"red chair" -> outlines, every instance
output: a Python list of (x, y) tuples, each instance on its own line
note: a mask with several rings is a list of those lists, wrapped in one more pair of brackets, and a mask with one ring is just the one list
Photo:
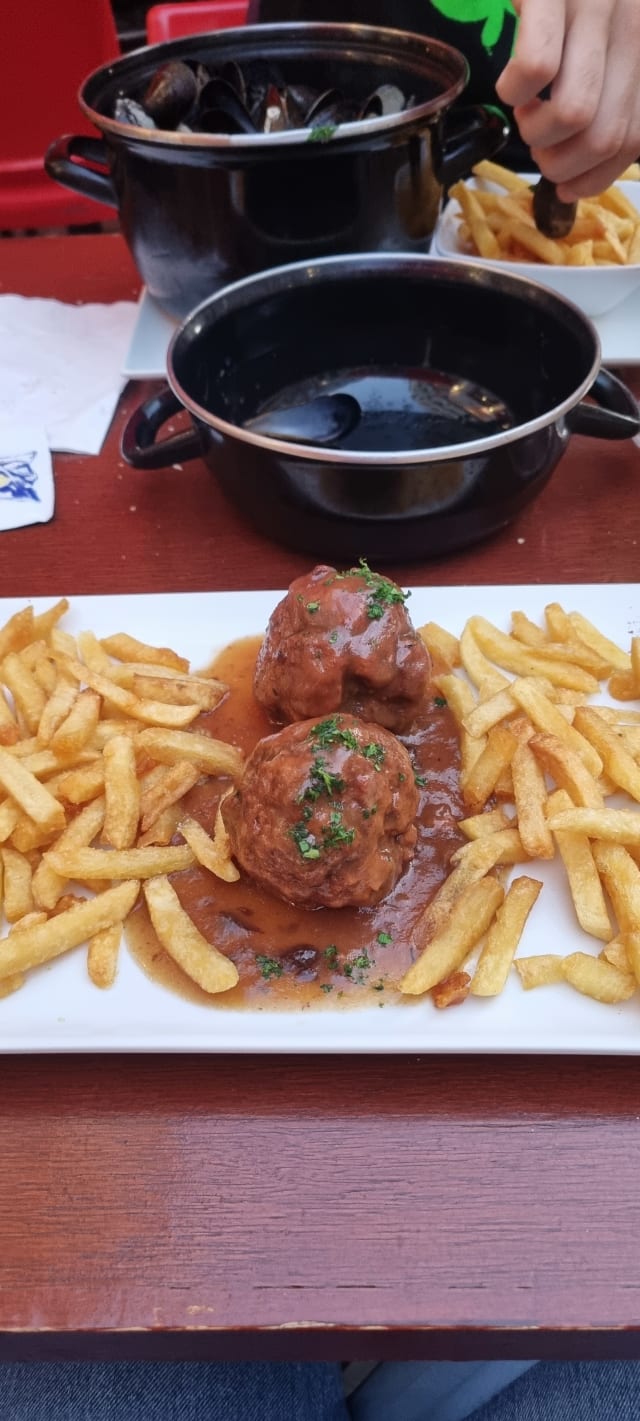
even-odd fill
[(95, 130), (80, 114), (76, 93), (89, 72), (119, 55), (120, 49), (110, 0), (52, 0), (35, 4), (30, 0), (6, 0), (2, 7), (2, 68), (0, 84), (0, 230), (78, 225), (114, 220), (114, 210), (64, 189), (46, 175), (42, 160), (49, 143), (59, 134), (67, 132), (95, 134)]
[(147, 39), (150, 44), (169, 40), (196, 33), (242, 26), (247, 22), (248, 0), (193, 0), (193, 3), (160, 4), (149, 9), (146, 18)]

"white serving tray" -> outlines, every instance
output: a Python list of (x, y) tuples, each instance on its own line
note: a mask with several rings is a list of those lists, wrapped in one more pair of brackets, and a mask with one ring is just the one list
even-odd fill
[[(97, 990), (87, 978), (85, 950), (81, 949), (31, 973), (22, 990), (0, 1002), (0, 1052), (57, 1052), (394, 1053), (640, 1054), (640, 996), (619, 1007), (601, 1006), (561, 984), (525, 994), (514, 974), (500, 998), (485, 1000), (469, 998), (462, 1007), (437, 1012), (430, 999), (345, 1010), (326, 1003), (306, 1011), (227, 1010), (222, 1006), (203, 1006), (180, 998), (147, 978), (124, 948), (115, 985), (108, 991)], [(267, 591), (75, 598), (64, 625), (72, 632), (91, 627), (100, 637), (122, 629), (146, 641), (175, 646), (197, 668), (208, 664), (217, 649), (237, 637), (261, 632), (281, 592)], [(606, 634), (625, 643), (640, 630), (640, 585), (610, 584), (601, 586), (413, 588), (409, 609), (416, 624), (433, 618), (457, 635), (471, 612), (484, 615), (506, 630), (511, 609), (520, 609), (538, 621), (547, 602), (555, 600), (592, 618)], [(526, 927), (520, 953), (599, 949), (577, 926), (562, 868), (556, 861), (527, 865), (527, 872), (543, 879), (545, 885)], [(15, 600), (0, 601), (1, 623), (22, 604)], [(36, 612), (51, 604), (53, 597), (33, 600)]]

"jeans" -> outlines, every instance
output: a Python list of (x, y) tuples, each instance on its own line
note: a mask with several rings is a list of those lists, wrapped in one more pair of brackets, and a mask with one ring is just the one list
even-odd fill
[(89, 1363), (32, 1363), (0, 1364), (0, 1421), (348, 1421), (339, 1367), (329, 1364), (259, 1363), (127, 1363), (101, 1364)]
[[(349, 1421), (362, 1401), (358, 1394), (348, 1408), (343, 1397), (339, 1367), (332, 1364), (84, 1363), (35, 1363), (31, 1364), (0, 1364), (0, 1421)], [(477, 1421), (637, 1421), (640, 1416), (640, 1363), (536, 1363), (477, 1410), (467, 1411), (468, 1395), (457, 1415)], [(408, 1363), (392, 1365), (397, 1381), (391, 1410), (380, 1393), (376, 1410), (372, 1391), (366, 1421), (437, 1421), (444, 1399), (442, 1395), (433, 1402), (433, 1365)], [(410, 1410), (402, 1410), (403, 1366), (411, 1373)], [(454, 1387), (459, 1399), (465, 1393), (464, 1364), (459, 1364), (462, 1386)], [(423, 1374), (424, 1388), (421, 1406), (418, 1384), (420, 1370)], [(495, 1383), (501, 1364), (489, 1363)], [(377, 1379), (384, 1378), (384, 1365)]]

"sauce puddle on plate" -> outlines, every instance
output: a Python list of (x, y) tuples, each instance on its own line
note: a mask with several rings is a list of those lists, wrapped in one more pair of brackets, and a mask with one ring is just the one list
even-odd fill
[[(451, 855), (465, 840), (456, 822), (466, 814), (460, 791), (458, 738), (452, 713), (439, 697), (429, 694), (423, 712), (408, 735), (400, 737), (412, 757), (419, 789), (418, 840), (413, 861), (386, 899), (374, 908), (302, 909), (271, 896), (246, 878), (227, 884), (198, 865), (171, 878), (181, 901), (202, 934), (235, 962), (241, 979), (233, 990), (212, 998), (193, 983), (161, 948), (143, 906), (138, 907), (126, 925), (128, 948), (146, 974), (180, 996), (215, 1008), (296, 1009), (312, 1006), (365, 1006), (397, 999), (396, 985), (414, 957), (410, 940), (416, 921), (447, 874)], [(200, 718), (198, 728), (236, 744), (246, 753), (274, 728), (252, 695), (253, 672), (261, 637), (238, 640), (221, 652), (209, 671), (231, 687), (219, 707)], [(220, 796), (229, 788), (228, 780), (210, 779), (199, 782), (184, 800), (185, 810), (212, 832)]]

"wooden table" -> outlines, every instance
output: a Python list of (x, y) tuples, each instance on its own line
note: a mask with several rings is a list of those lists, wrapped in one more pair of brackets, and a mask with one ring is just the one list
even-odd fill
[[(4, 1058), (0, 1096), (0, 1357), (341, 1358), (640, 1356), (640, 1248), (637, 1219), (640, 1080), (637, 1060), (442, 1058), (395, 1059), (47, 1058)], [(56, 458), (57, 506), (53, 523), (1, 535), (0, 596), (282, 587), (309, 562), (260, 538), (226, 505), (209, 473), (197, 463), (180, 472), (136, 473), (119, 460), (119, 437), (125, 416), (142, 396), (140, 386), (127, 389), (101, 456)], [(640, 563), (640, 453), (632, 446), (575, 439), (549, 487), (514, 526), (485, 545), (438, 563), (389, 570), (406, 582), (442, 584), (636, 580)], [(0, 289), (77, 300), (131, 298), (138, 283), (119, 236), (8, 240), (0, 243)]]

